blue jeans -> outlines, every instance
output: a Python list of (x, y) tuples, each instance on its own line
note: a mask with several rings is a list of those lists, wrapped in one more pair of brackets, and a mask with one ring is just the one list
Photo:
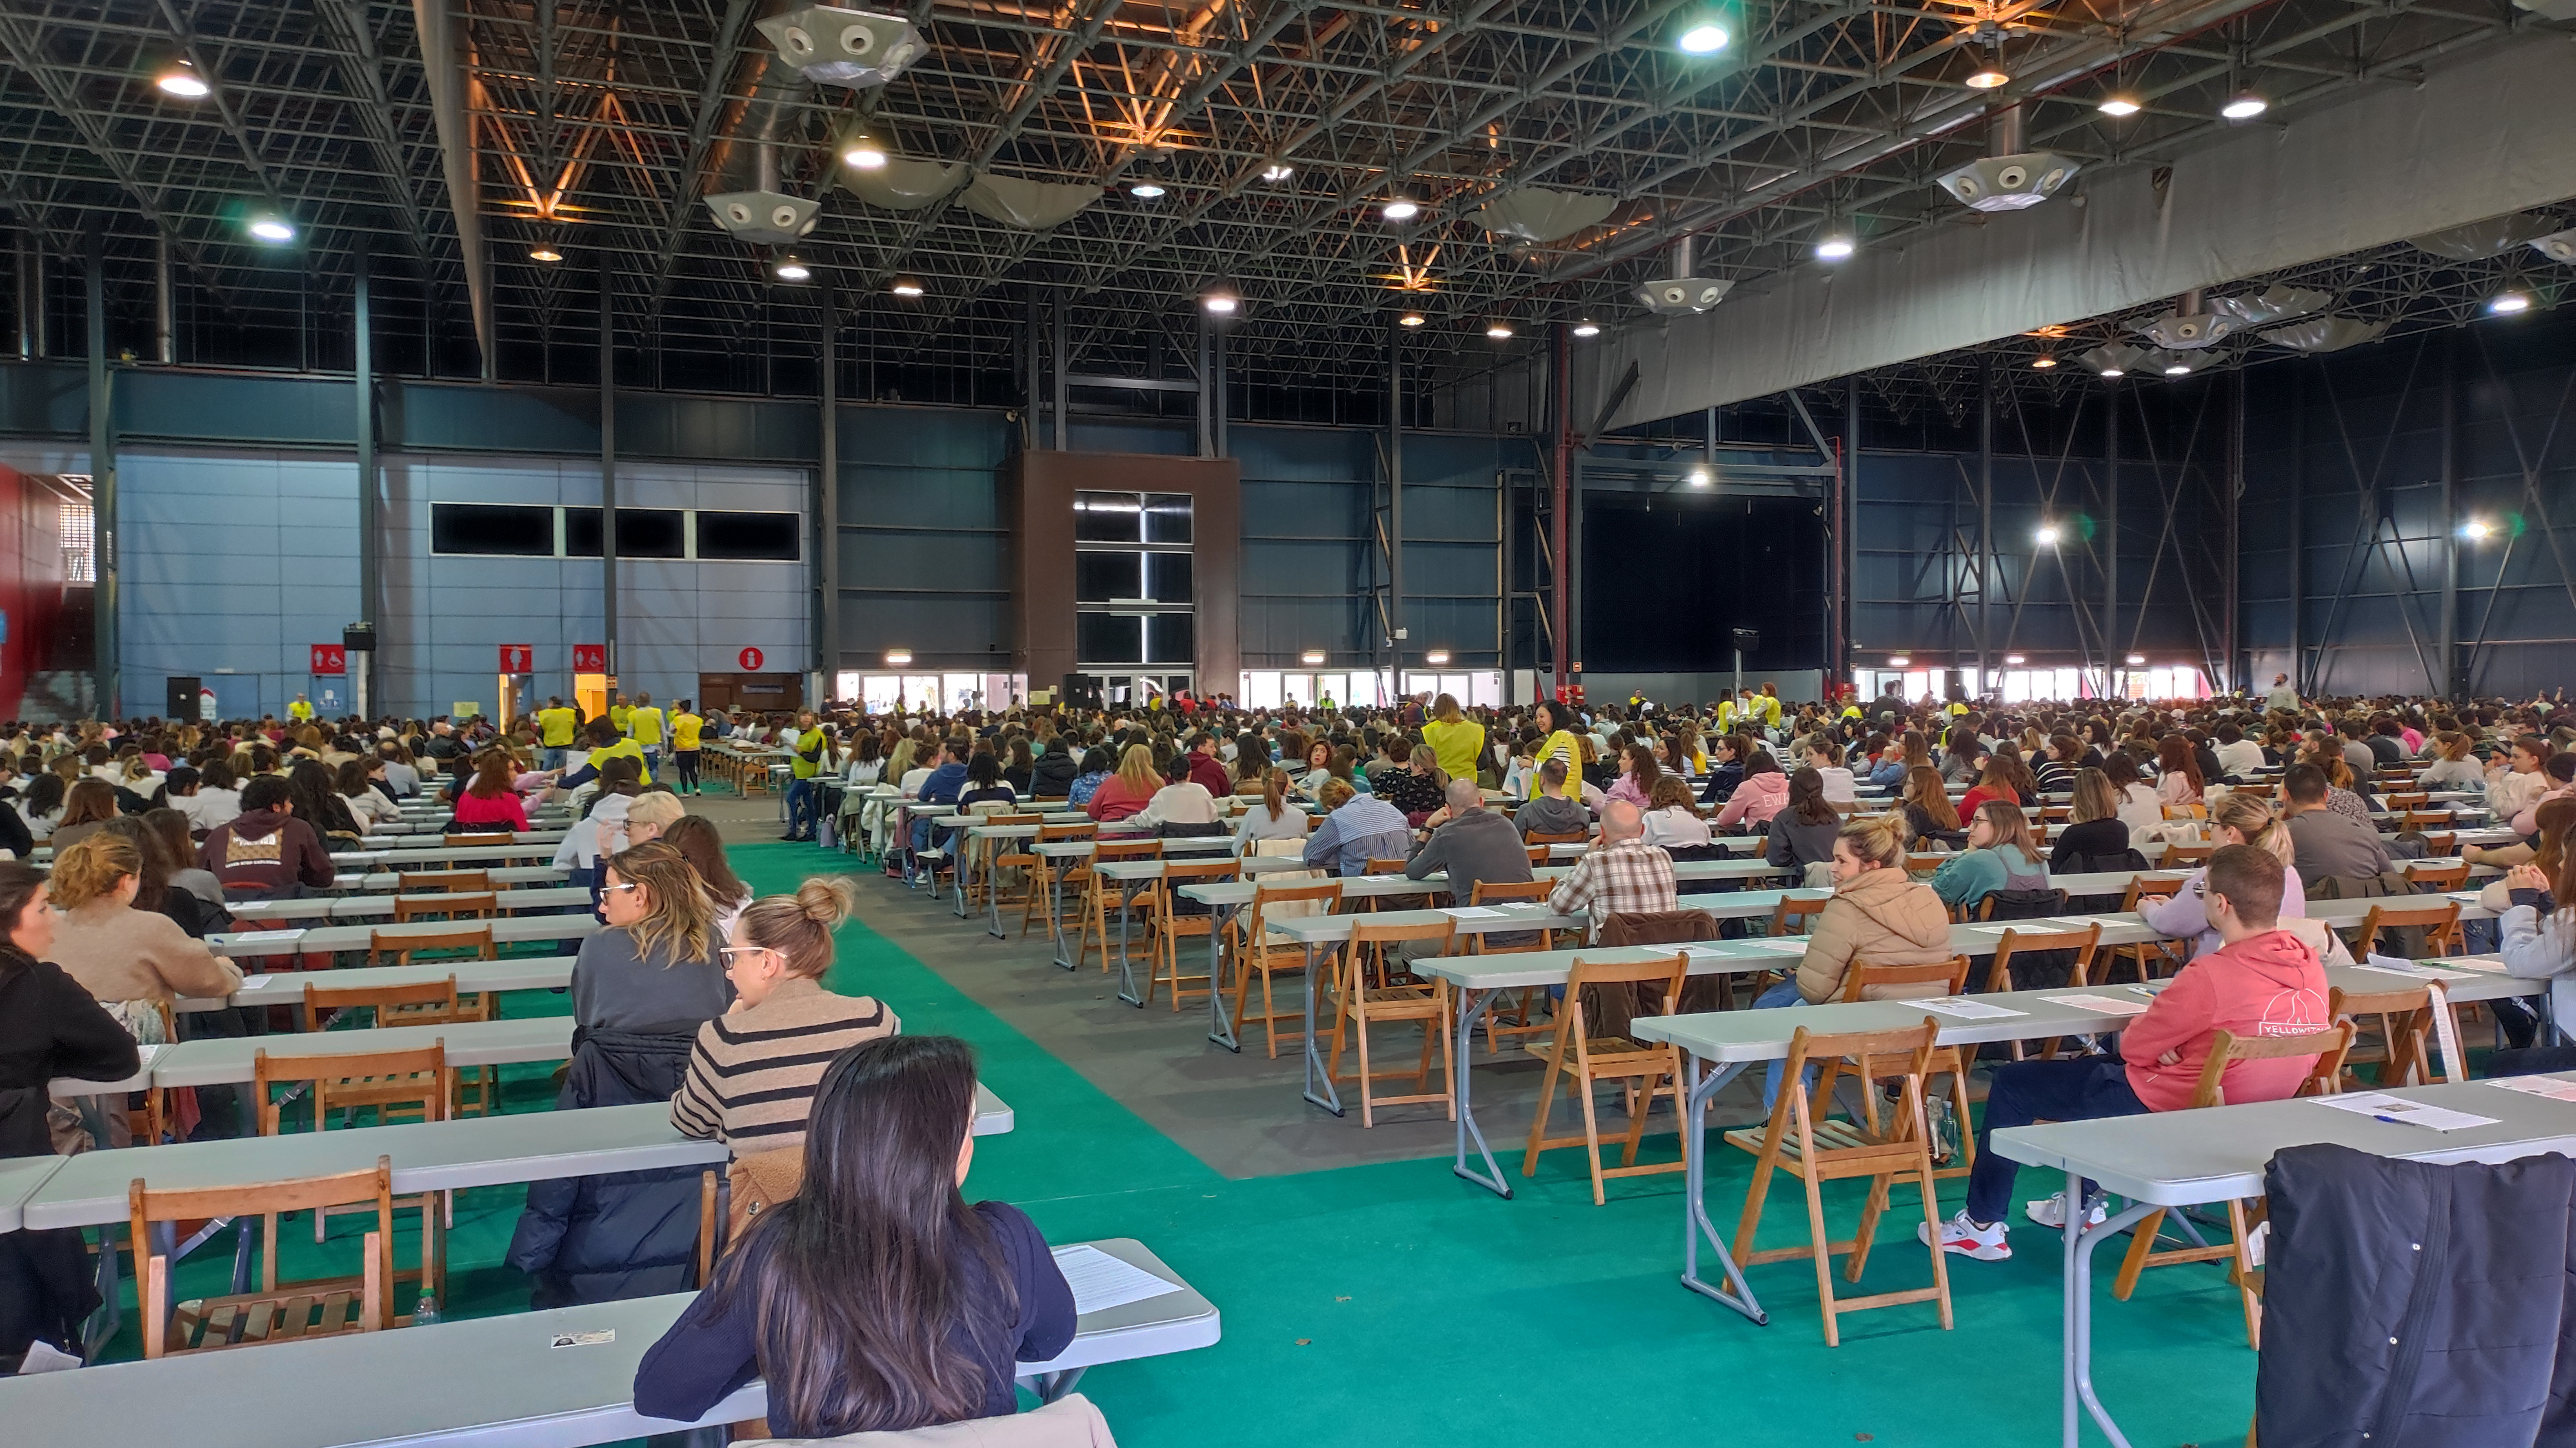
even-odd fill
[(546, 770), (558, 770), (564, 767), (566, 752), (566, 747), (545, 747), (540, 749), (539, 758), (540, 768)]
[(788, 817), (787, 837), (791, 839), (812, 838), (815, 822), (814, 818), (818, 795), (814, 781), (808, 777), (791, 779), (786, 798)]
[[(1753, 1003), (1752, 1009), (1788, 1008), (1808, 1004), (1801, 994), (1794, 977), (1769, 986)], [(1775, 1106), (1786, 1065), (1784, 1057), (1767, 1063), (1762, 1101), (1766, 1119)], [(1802, 1076), (1802, 1089), (1811, 1089), (1816, 1078), (1814, 1067), (1810, 1066)]]
[[(2019, 1164), (1990, 1150), (1991, 1133), (1997, 1129), (2030, 1125), (2040, 1121), (2079, 1121), (2143, 1114), (2148, 1110), (2130, 1087), (2123, 1063), (2114, 1056), (2001, 1063), (1994, 1068), (1984, 1113), (1976, 1135), (1977, 1148), (1966, 1205), (1970, 1218), (1986, 1224), (2005, 1220)], [(2082, 1211), (2081, 1203), (2069, 1202), (2069, 1212)], [(2083, 1187), (2088, 1198), (2094, 1185), (2088, 1180)]]

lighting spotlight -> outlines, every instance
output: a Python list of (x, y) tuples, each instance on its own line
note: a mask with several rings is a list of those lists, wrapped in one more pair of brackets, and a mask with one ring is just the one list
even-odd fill
[(2036, 543), (2044, 547), (2054, 547), (2061, 541), (2062, 533), (2059, 527), (2053, 524), (2043, 524), (2036, 531), (2034, 535)]
[(1814, 244), (1814, 254), (1818, 260), (1834, 262), (1849, 258), (1856, 252), (1856, 240), (1846, 226), (1830, 225)]
[(1731, 35), (1724, 26), (1711, 22), (1703, 22), (1685, 29), (1676, 42), (1679, 49), (1688, 54), (1701, 55), (1713, 54), (1726, 48), (1731, 42)]
[(2144, 665), (2147, 661), (2144, 655), (2132, 653), (2125, 656), (2125, 663), (2131, 666), (2137, 666)]
[(2527, 295), (2517, 292), (2507, 292), (2498, 295), (2488, 301), (2487, 310), (2494, 315), (2511, 315), (2527, 311), (2531, 305), (2531, 300)]
[(559, 262), (563, 259), (563, 254), (550, 243), (538, 243), (529, 253), (531, 260), (549, 264)]
[(1261, 180), (1274, 183), (1287, 180), (1295, 174), (1295, 168), (1285, 163), (1275, 162), (1266, 166), (1261, 173)]
[(2106, 379), (2118, 379), (2125, 376), (2125, 368), (2116, 365), (2103, 367), (2098, 375)]
[(1150, 200), (1159, 198), (1165, 194), (1165, 188), (1158, 183), (1148, 180), (1143, 180), (1132, 183), (1129, 189), (1131, 195), (1139, 199)]
[(297, 235), (297, 230), (290, 222), (273, 215), (262, 215), (252, 219), (248, 224), (248, 230), (253, 237), (261, 241), (273, 244), (281, 244), (293, 241)]
[(1506, 322), (1497, 320), (1489, 324), (1485, 331), (1486, 337), (1498, 341), (1507, 340), (1514, 335), (1513, 328)]
[(1995, 62), (1989, 61), (1967, 77), (1963, 83), (1971, 89), (1988, 90), (1999, 88), (2009, 83), (2011, 76)]
[(1304, 650), (1300, 655), (1300, 663), (1309, 666), (1318, 666), (1327, 662), (1327, 654), (1324, 650), (1316, 649)]
[(2223, 118), (2232, 121), (2242, 121), (2251, 119), (2264, 113), (2268, 108), (2268, 100), (2260, 94), (2250, 89), (2238, 91), (2221, 106), (2219, 113)]
[(2460, 531), (2464, 537), (2474, 541), (2481, 541), (2493, 535), (2494, 526), (2482, 520), (2471, 520), (2463, 525)]
[(1452, 655), (1447, 650), (1433, 650), (1426, 653), (1424, 662), (1435, 667), (1447, 665), (1451, 660)]
[(2018, 654), (2009, 654), (2005, 656), (2004, 662), (2009, 666), (2017, 667), (2026, 664), (2026, 656)]
[(1890, 656), (1887, 662), (1889, 667), (1902, 669), (1910, 666), (1910, 657), (1903, 655)]
[(2177, 361), (2167, 364), (2163, 369), (2163, 374), (2169, 377), (2188, 376), (2193, 369), (2186, 363)]
[(183, 99), (199, 99), (211, 94), (211, 87), (189, 62), (182, 60), (175, 62), (156, 77), (155, 85), (166, 94)]
[(2144, 108), (2142, 102), (2130, 94), (2123, 92), (2114, 92), (2097, 101), (2097, 112), (2115, 118), (2123, 118), (2137, 114)]
[(1572, 329), (1572, 336), (1579, 338), (1591, 338), (1600, 334), (1601, 328), (1597, 323), (1589, 319), (1584, 319), (1576, 324)]
[(898, 648), (886, 651), (883, 657), (885, 664), (891, 667), (902, 667), (910, 665), (913, 661), (913, 653), (908, 649)]
[(810, 280), (812, 274), (809, 266), (792, 252), (780, 257), (774, 265), (773, 272), (778, 280), (793, 283), (800, 283)]
[(1713, 484), (1713, 475), (1705, 465), (1691, 467), (1687, 475), (1687, 482), (1694, 487), (1707, 487)]
[(844, 163), (856, 169), (880, 169), (886, 165), (888, 157), (882, 145), (866, 134), (862, 133), (851, 139), (840, 154)]
[(1239, 296), (1229, 288), (1218, 287), (1205, 294), (1202, 299), (1203, 308), (1212, 315), (1226, 316), (1236, 313), (1240, 305)]
[(1419, 327), (1425, 325), (1426, 319), (1420, 312), (1407, 312), (1399, 318), (1399, 325), (1409, 328)]
[(2030, 365), (2037, 370), (2047, 370), (2055, 368), (2058, 364), (2057, 360), (2053, 355), (2043, 354), (2033, 359)]
[(897, 277), (890, 285), (890, 291), (897, 296), (909, 298), (916, 298), (925, 294), (925, 285), (920, 280), (910, 277)]
[(1418, 203), (1406, 198), (1398, 197), (1387, 201), (1382, 205), (1381, 214), (1384, 219), (1391, 222), (1402, 222), (1410, 220), (1417, 216), (1421, 209)]

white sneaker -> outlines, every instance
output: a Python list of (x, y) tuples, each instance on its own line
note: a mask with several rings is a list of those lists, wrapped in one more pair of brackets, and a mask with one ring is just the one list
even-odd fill
[[(2065, 1193), (2061, 1191), (2046, 1199), (2028, 1201), (2025, 1208), (2026, 1216), (2033, 1222), (2054, 1231), (2063, 1231), (2065, 1224)], [(2086, 1216), (2086, 1226), (2100, 1226), (2107, 1218), (2106, 1204), (2098, 1198), (2091, 1201)]]
[[(1943, 1250), (1981, 1261), (2003, 1261), (2012, 1257), (2006, 1225), (2001, 1221), (1983, 1225), (1976, 1224), (1963, 1209), (1940, 1227), (1939, 1245)], [(1927, 1224), (1917, 1224), (1917, 1239), (1930, 1245), (1932, 1228)]]

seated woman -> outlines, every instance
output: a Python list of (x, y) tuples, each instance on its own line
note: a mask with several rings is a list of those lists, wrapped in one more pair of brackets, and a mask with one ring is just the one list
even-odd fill
[(1802, 767), (1789, 777), (1788, 805), (1773, 818), (1764, 858), (1776, 868), (1801, 873), (1808, 885), (1816, 884), (1813, 867), (1831, 864), (1834, 844), (1842, 827), (1842, 817), (1825, 798), (1823, 778), (1813, 767)]
[(719, 828), (703, 816), (683, 815), (663, 828), (660, 838), (684, 855), (709, 897), (714, 914), (714, 932), (720, 944), (730, 939), (733, 926), (753, 898), (751, 890), (735, 874), (726, 855)]
[(960, 1191), (972, 1163), (975, 1072), (970, 1048), (951, 1037), (897, 1037), (850, 1048), (833, 1060), (812, 1097), (810, 1131), (803, 1136), (802, 1189), (756, 1217), (703, 1291), (641, 1360), (634, 1383), (634, 1406), (646, 1416), (693, 1421), (754, 1378), (766, 1380), (768, 1431), (794, 1439), (913, 1428), (1015, 1412), (1015, 1363), (1050, 1360), (1071, 1343), (1077, 1323), (1072, 1293), (1035, 1224), (1015, 1207), (989, 1201), (969, 1206)]
[(1114, 766), (1109, 750), (1095, 746), (1084, 752), (1076, 772), (1067, 785), (1067, 803), (1074, 808), (1087, 808), (1099, 790), (1111, 777)]
[(2050, 887), (2025, 815), (2017, 804), (1992, 799), (1979, 807), (1969, 822), (1966, 850), (1942, 862), (1929, 884), (1945, 904), (1972, 911), (1988, 897), (2004, 890), (2045, 890)]
[(498, 829), (504, 827), (514, 832), (525, 832), (530, 828), (521, 796), (515, 790), (516, 763), (505, 749), (487, 749), (476, 761), (476, 773), (455, 799), (454, 823), (461, 830), (472, 828)]
[(1018, 793), (1005, 779), (1003, 766), (998, 756), (990, 749), (979, 749), (971, 756), (967, 764), (967, 785), (957, 798), (958, 809), (964, 813), (1008, 813), (1017, 807)]
[(2130, 827), (2121, 816), (2121, 804), (2105, 769), (2088, 768), (2077, 771), (2072, 788), (2069, 823), (2057, 833), (2048, 863), (2052, 872), (2071, 873), (2133, 867)]
[(1667, 772), (1659, 776), (1652, 787), (1651, 806), (1644, 814), (1644, 839), (1647, 844), (1666, 849), (1706, 847), (1713, 842), (1708, 821), (1699, 814), (1687, 781), (1679, 775)]
[(62, 814), (51, 832), (50, 841), (57, 852), (97, 832), (118, 814), (114, 787), (96, 778), (84, 778), (70, 785), (64, 794)]
[(1155, 768), (1151, 748), (1141, 743), (1129, 746), (1121, 757), (1117, 773), (1101, 785), (1085, 809), (1095, 822), (1106, 823), (1127, 819), (1145, 810), (1163, 786), (1163, 780)]
[[(2236, 791), (2230, 791), (2211, 815), (2211, 843), (2216, 846), (2252, 845), (2265, 850), (2280, 862), (2285, 876), (2279, 912), (2284, 919), (2305, 915), (2304, 888), (2293, 863), (2294, 847), (2287, 826), (2274, 813), (2270, 802)], [(2143, 922), (2167, 937), (2190, 940), (2194, 957), (2216, 951), (2225, 943), (2210, 921), (2206, 901), (2207, 865), (2194, 870), (2172, 896), (2140, 902)], [(2571, 819), (2576, 819), (2576, 808), (2571, 808)]]
[(672, 1123), (687, 1136), (726, 1142), (739, 1156), (802, 1149), (809, 1109), (826, 1064), (851, 1047), (899, 1032), (901, 1023), (890, 1009), (871, 997), (832, 994), (821, 982), (835, 960), (831, 934), (847, 919), (856, 898), (849, 881), (811, 877), (791, 896), (765, 896), (746, 907), (721, 951), (736, 998), (730, 1010), (699, 1028), (686, 1077), (671, 1101)]
[(1619, 773), (1606, 792), (1608, 798), (1624, 800), (1644, 811), (1650, 808), (1651, 791), (1663, 772), (1652, 744), (1632, 743), (1620, 750), (1618, 760)]
[[(1789, 781), (1770, 752), (1758, 746), (1748, 746), (1743, 757), (1744, 775), (1715, 821), (1716, 829), (1730, 830), (1738, 826), (1769, 825), (1788, 802)], [(1742, 744), (1744, 736), (1730, 736)]]
[(1745, 777), (1745, 760), (1753, 750), (1748, 740), (1737, 734), (1730, 733), (1719, 736), (1715, 743), (1708, 775), (1699, 797), (1701, 803), (1721, 806), (1728, 802)]
[(2206, 785), (2205, 777), (2196, 753), (2187, 737), (2179, 733), (2166, 734), (2158, 746), (2158, 774), (2155, 790), (2160, 806), (2177, 808), (2203, 803)]
[(1264, 791), (1260, 800), (1252, 805), (1239, 817), (1233, 832), (1233, 851), (1237, 856), (1252, 853), (1257, 842), (1268, 840), (1302, 841), (1313, 823), (1305, 810), (1286, 804), (1290, 787), (1285, 771), (1275, 766), (1264, 771)]
[[(1846, 975), (1856, 960), (1877, 964), (1924, 964), (1951, 958), (1949, 911), (1929, 887), (1911, 880), (1904, 869), (1903, 823), (1891, 815), (1860, 818), (1842, 826), (1833, 842), (1830, 869), (1833, 895), (1817, 918), (1794, 976), (1769, 987), (1753, 1002), (1757, 1009), (1833, 1002), (1841, 999)], [(1865, 999), (1933, 997), (1947, 994), (1944, 984), (1868, 989)], [(1775, 1060), (1766, 1076), (1765, 1110), (1775, 1102), (1784, 1066)]]
[(1176, 754), (1165, 768), (1165, 783), (1133, 818), (1146, 827), (1159, 832), (1182, 826), (1189, 833), (1208, 833), (1219, 824), (1219, 807), (1209, 789), (1191, 778), (1190, 754)]
[(2130, 842), (2162, 838), (2163, 805), (2154, 788), (2143, 781), (2135, 759), (2125, 749), (2115, 749), (2106, 756), (2102, 771), (2117, 803), (2116, 815), (2127, 828)]
[(644, 1031), (675, 1027), (690, 1029), (723, 1013), (732, 999), (717, 953), (720, 943), (713, 930), (714, 904), (697, 875), (677, 848), (655, 840), (601, 858), (600, 908), (606, 927), (583, 939), (570, 982), (576, 1025), (583, 1030)]
[(1945, 782), (1937, 769), (1924, 765), (1910, 770), (1905, 784), (1901, 814), (1905, 822), (1908, 848), (1930, 841), (1955, 848), (1965, 842), (1964, 828), (1959, 811), (1949, 798)]
[(338, 764), (334, 772), (334, 787), (363, 833), (371, 832), (378, 824), (398, 820), (401, 812), (399, 806), (387, 795), (373, 787), (367, 762), (356, 757)]
[(1958, 812), (1962, 819), (1972, 819), (1986, 802), (1998, 800), (2019, 805), (2018, 796), (2012, 784), (2004, 753), (1999, 750), (1986, 756), (1979, 776), (1959, 801)]
[(1320, 802), (1327, 812), (1319, 827), (1308, 838), (1302, 855), (1305, 861), (1342, 877), (1364, 876), (1370, 859), (1406, 859), (1410, 855), (1411, 832), (1405, 816), (1380, 799), (1356, 793), (1349, 784), (1336, 778), (1325, 785)]

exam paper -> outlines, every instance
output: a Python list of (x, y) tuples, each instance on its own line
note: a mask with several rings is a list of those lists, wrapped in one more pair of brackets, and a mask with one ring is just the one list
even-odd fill
[(2133, 996), (2126, 998), (2079, 993), (2063, 995), (2043, 995), (2040, 999), (2053, 1003), (2096, 1012), (2124, 1016), (2144, 1014), (2152, 1000)]
[(228, 933), (208, 937), (217, 944), (245, 944), (281, 942), (299, 939), (306, 931), (298, 929), (284, 929), (280, 930)]
[(2367, 1116), (2379, 1120), (2419, 1126), (2438, 1132), (2461, 1130), (2495, 1123), (2496, 1118), (2475, 1115), (2382, 1093), (2368, 1092), (2310, 1098), (2318, 1104)]
[(2576, 1102), (2576, 1082), (2551, 1076), (2524, 1076), (2520, 1077), (2493, 1078), (2484, 1083), (2503, 1089), (2564, 1102)]
[(1893, 1002), (1908, 1007), (1917, 1007), (1940, 1014), (1966, 1020), (1996, 1019), (2023, 1016), (2028, 1012), (1996, 1006), (1986, 1002), (1963, 997), (1948, 997)]
[(1808, 947), (1804, 939), (1748, 939), (1734, 943), (1746, 949), (1770, 954), (1804, 956)]
[(2456, 980), (2473, 978), (2469, 972), (2422, 965), (2396, 958), (2371, 953), (2365, 963), (2356, 964), (2357, 969), (2421, 980)]
[(1493, 907), (1481, 906), (1448, 907), (1441, 912), (1454, 919), (1479, 919), (1504, 918), (1506, 914), (1503, 910)]
[(1072, 1290), (1078, 1316), (1181, 1291), (1179, 1286), (1088, 1244), (1054, 1248), (1053, 1256)]

